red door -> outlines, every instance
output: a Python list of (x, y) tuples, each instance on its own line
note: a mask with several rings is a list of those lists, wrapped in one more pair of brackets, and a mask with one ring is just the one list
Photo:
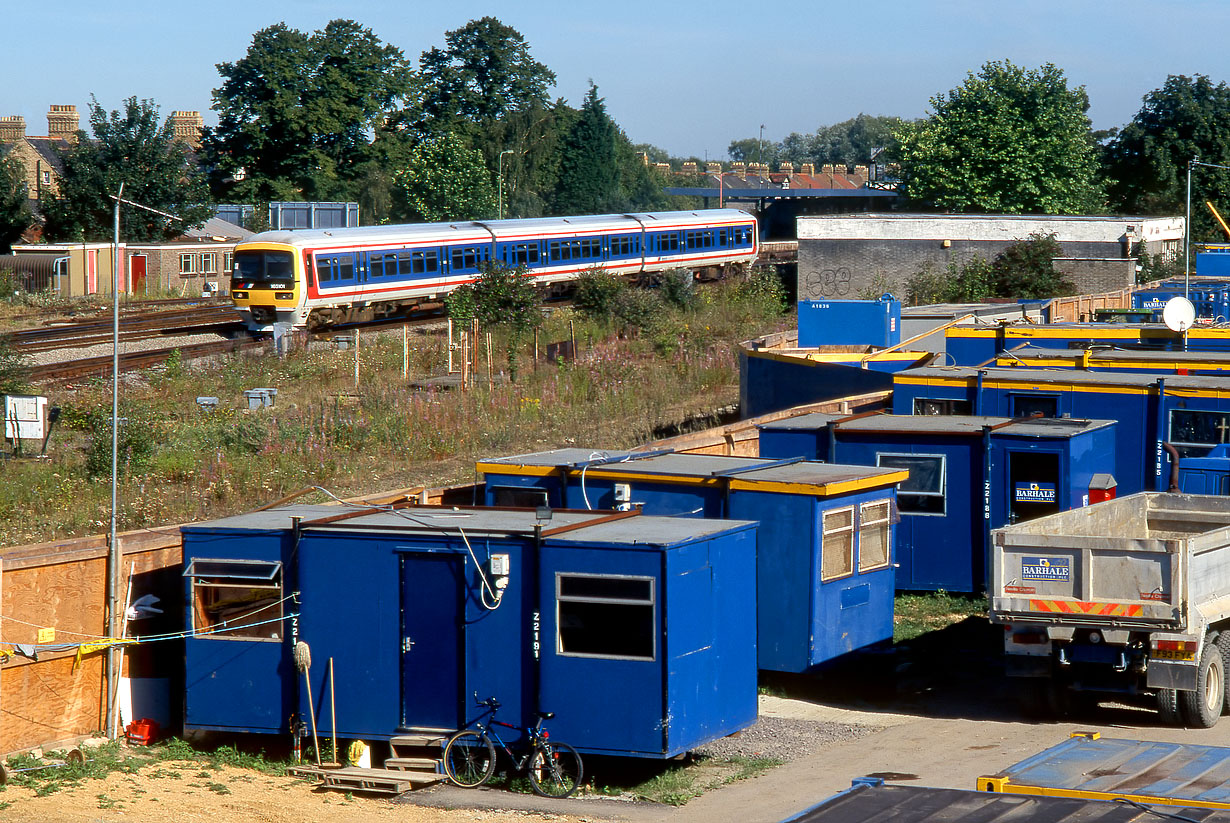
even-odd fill
[(130, 270), (130, 282), (131, 286), (130, 293), (144, 293), (146, 280), (146, 255), (132, 255), (129, 260)]

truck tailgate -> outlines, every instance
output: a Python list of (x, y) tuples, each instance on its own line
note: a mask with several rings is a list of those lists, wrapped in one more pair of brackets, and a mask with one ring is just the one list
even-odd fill
[(1181, 629), (1184, 623), (1180, 598), (1186, 573), (1185, 556), (1177, 541), (1150, 539), (1115, 539), (1075, 535), (1018, 534), (996, 531), (990, 585), (992, 619), (999, 621), (1085, 622)]

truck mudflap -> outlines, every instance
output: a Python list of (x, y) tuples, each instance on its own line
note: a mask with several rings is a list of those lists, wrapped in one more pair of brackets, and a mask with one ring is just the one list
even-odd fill
[(1184, 663), (1172, 661), (1151, 660), (1148, 665), (1146, 677), (1146, 686), (1151, 689), (1171, 689), (1193, 691), (1198, 688), (1198, 666), (1194, 663)]
[(1146, 686), (1153, 689), (1174, 689), (1192, 691), (1198, 689), (1199, 662), (1202, 650), (1202, 636), (1183, 633), (1165, 633), (1157, 632), (1150, 636), (1149, 660), (1146, 677)]

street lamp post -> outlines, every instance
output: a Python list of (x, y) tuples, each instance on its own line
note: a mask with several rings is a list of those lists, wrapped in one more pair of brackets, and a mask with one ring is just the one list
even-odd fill
[(758, 165), (763, 165), (763, 132), (765, 127), (762, 123), (759, 128), (758, 151)]
[[(113, 310), (113, 352), (111, 484), (111, 506), (108, 542), (107, 597), (107, 637), (116, 640), (120, 630), (120, 577), (122, 557), (117, 537), (118, 485), (118, 410), (120, 354), (119, 335), (120, 252), (119, 248), (121, 203), (147, 211), (172, 220), (181, 220), (175, 216), (123, 198), (124, 185), (121, 181), (117, 194), (109, 196), (115, 201), (114, 212), (112, 270)], [(116, 705), (119, 679), (122, 675), (118, 645), (108, 645), (107, 674), (106, 722), (105, 731), (109, 740), (118, 737)]]
[(1191, 198), (1192, 174), (1194, 167), (1198, 166), (1226, 170), (1230, 170), (1230, 166), (1199, 161), (1198, 158), (1192, 158), (1188, 163), (1187, 171), (1186, 192), (1185, 241), (1185, 288), (1184, 297), (1190, 299), (1190, 251), (1191, 229)]
[(503, 220), (503, 186), (504, 182), (503, 171), (503, 159), (505, 155), (514, 153), (514, 149), (500, 151), (498, 162), (498, 218)]

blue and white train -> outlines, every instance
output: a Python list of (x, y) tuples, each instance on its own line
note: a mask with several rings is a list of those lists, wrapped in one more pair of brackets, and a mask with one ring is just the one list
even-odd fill
[(526, 267), (540, 284), (550, 284), (575, 278), (580, 272), (596, 267), (622, 276), (673, 269), (708, 269), (750, 263), (758, 254), (757, 222), (749, 213), (734, 209), (688, 211), (262, 232), (236, 246), (230, 293), (252, 331), (270, 331), (276, 321), (308, 329), (395, 316), (431, 303), (458, 286), (477, 280), (484, 266), (493, 262)]

